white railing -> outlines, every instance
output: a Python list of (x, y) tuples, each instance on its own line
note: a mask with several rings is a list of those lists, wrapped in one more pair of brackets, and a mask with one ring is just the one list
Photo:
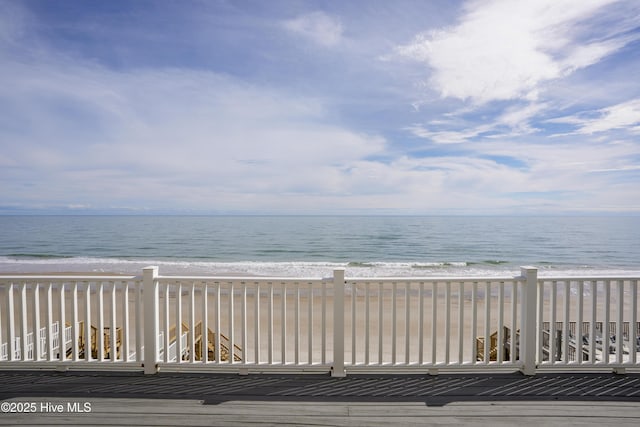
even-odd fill
[[(63, 365), (78, 367), (93, 365), (97, 362), (108, 362), (120, 368), (130, 366), (139, 369), (143, 355), (141, 351), (136, 352), (142, 345), (142, 284), (141, 278), (122, 276), (0, 276), (0, 341), (2, 347), (0, 367), (16, 367), (18, 361), (22, 367)], [(62, 346), (60, 342), (60, 325), (64, 325), (64, 337)], [(34, 339), (34, 331), (38, 331), (38, 339)]]
[(521, 329), (523, 311), (519, 299), (524, 283), (521, 278), (501, 279), (426, 279), (418, 280), (402, 278), (398, 279), (355, 279), (348, 282), (345, 294), (345, 365), (347, 369), (389, 366), (395, 366), (436, 369), (445, 368), (482, 366), (518, 368), (522, 367), (522, 361), (517, 358), (517, 352), (508, 350), (519, 347), (518, 334), (513, 332)]
[[(470, 369), (478, 371), (493, 369), (520, 370), (529, 375), (544, 370), (599, 369), (621, 371), (640, 368), (640, 330), (638, 314), (638, 278), (538, 278), (536, 268), (523, 268), (520, 276), (493, 278), (346, 278), (340, 268), (329, 278), (218, 277), (160, 276), (156, 267), (149, 267), (141, 277), (103, 276), (46, 277), (32, 276), (0, 277), (0, 368), (57, 366), (124, 369), (144, 369), (146, 374), (164, 370), (196, 370), (246, 372), (273, 370), (327, 372), (339, 377), (349, 372), (377, 371), (382, 372), (417, 371), (434, 373), (441, 370)], [(64, 344), (60, 346), (59, 325), (64, 325)], [(32, 340), (36, 330), (40, 339)]]
[[(167, 353), (162, 352), (159, 363), (170, 367), (176, 364), (187, 366), (203, 366), (241, 369), (251, 367), (257, 368), (276, 367), (313, 367), (324, 366), (327, 371), (330, 367), (330, 344), (326, 338), (331, 324), (327, 319), (327, 302), (331, 294), (326, 285), (331, 281), (321, 279), (243, 278), (158, 277), (155, 283), (156, 301), (154, 318), (164, 341), (158, 348), (169, 348)], [(177, 359), (176, 354), (183, 355)], [(155, 345), (151, 342), (144, 345)]]
[(571, 279), (539, 279), (539, 288), (538, 317), (540, 325), (536, 339), (538, 351), (537, 358), (540, 367), (562, 369), (568, 366), (593, 367), (609, 367), (618, 370), (636, 366), (640, 360), (640, 325), (638, 321), (638, 278), (573, 278)]

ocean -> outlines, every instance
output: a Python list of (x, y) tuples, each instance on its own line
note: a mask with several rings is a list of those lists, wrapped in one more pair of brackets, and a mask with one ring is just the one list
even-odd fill
[(613, 275), (640, 274), (640, 217), (498, 216), (223, 216), (0, 216), (0, 273), (93, 272), (139, 274), (144, 266), (159, 265), (161, 274), (198, 275), (236, 275), (328, 277), (334, 268), (344, 267), (348, 277), (430, 276), (496, 276), (517, 274), (521, 265), (538, 266), (541, 275)]

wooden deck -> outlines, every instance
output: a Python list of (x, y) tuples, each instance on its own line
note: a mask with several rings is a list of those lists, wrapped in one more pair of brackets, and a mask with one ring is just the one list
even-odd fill
[[(280, 375), (162, 374), (147, 376), (135, 373), (4, 371), (0, 373), (0, 400), (4, 402), (36, 402), (38, 411), (29, 414), (0, 413), (0, 425), (284, 425), (333, 425), (340, 426), (363, 425), (525, 425), (636, 425), (640, 425), (640, 374), (617, 375), (609, 374), (540, 374), (529, 378), (518, 374), (392, 375), (350, 375), (345, 378), (333, 378), (323, 375)], [(90, 404), (90, 413), (73, 413), (68, 411), (68, 404)], [(62, 413), (48, 413), (41, 410), (41, 404), (62, 404), (65, 409)]]

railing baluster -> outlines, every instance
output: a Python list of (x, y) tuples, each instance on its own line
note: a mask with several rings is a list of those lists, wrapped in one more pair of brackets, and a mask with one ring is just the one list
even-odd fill
[(432, 294), (431, 325), (431, 346), (432, 344), (431, 364), (435, 365), (437, 362), (437, 319), (438, 321), (437, 314), (438, 286), (437, 282), (432, 282)]
[(616, 328), (616, 364), (622, 364), (623, 360), (623, 343), (624, 339), (623, 330), (624, 299), (624, 280), (617, 280), (617, 286), (618, 294), (616, 307), (617, 311)]
[(448, 280), (445, 285), (445, 317), (444, 315), (445, 322), (445, 364), (449, 365), (450, 361), (450, 342), (451, 330), (450, 326), (451, 322), (451, 284)]
[(577, 336), (576, 341), (576, 354), (577, 358), (580, 363), (584, 362), (583, 343), (583, 316), (584, 294), (584, 281), (579, 280), (577, 284), (578, 287), (577, 292), (578, 303), (577, 308), (577, 317), (576, 332)]
[(396, 296), (397, 292), (397, 283), (394, 281), (392, 285), (392, 332), (391, 336), (392, 340), (392, 352), (391, 354), (392, 360), (391, 362), (394, 366), (396, 363), (397, 347), (396, 348), (397, 338), (397, 300)]
[(356, 285), (354, 282), (351, 289), (351, 354), (352, 352), (351, 364), (354, 365), (356, 364)]
[(472, 363), (477, 363), (477, 347), (476, 343), (477, 335), (477, 298), (478, 282), (473, 282), (472, 285), (472, 320), (471, 329), (472, 339), (474, 344), (472, 347)]
[(313, 302), (314, 298), (313, 297), (314, 288), (313, 283), (309, 283), (308, 304), (308, 364), (311, 365), (313, 364), (313, 316), (314, 312), (313, 307)]
[(215, 302), (215, 353), (215, 361), (218, 365), (222, 363), (221, 358), (221, 299), (221, 282), (216, 282), (215, 295), (216, 295)]
[(485, 310), (484, 317), (484, 350), (483, 348), (484, 356), (484, 363), (487, 364), (490, 362), (490, 346), (491, 342), (490, 319), (490, 307), (491, 303), (490, 298), (490, 282), (485, 283), (484, 302), (484, 306)]
[(370, 283), (364, 283), (365, 289), (365, 328), (364, 359), (364, 363), (367, 367), (370, 362), (370, 296)]
[(331, 375), (334, 377), (343, 377), (346, 375), (345, 370), (345, 346), (344, 333), (345, 329), (344, 316), (344, 294), (345, 284), (344, 269), (334, 269), (333, 274), (333, 346)]
[(21, 325), (22, 333), (21, 337), (22, 339), (21, 343), (22, 347), (21, 352), (21, 360), (27, 360), (28, 356), (28, 348), (27, 337), (28, 333), (27, 324), (27, 291), (26, 284), (24, 281), (21, 285), (20, 296), (21, 294)]
[(287, 332), (287, 319), (286, 315), (287, 297), (287, 291), (286, 284), (282, 282), (282, 295), (281, 318), (281, 364), (284, 365), (286, 364), (286, 354)]
[(130, 282), (126, 282), (122, 283), (123, 291), (122, 299), (123, 299), (122, 313), (123, 323), (123, 358), (126, 363), (130, 360), (130, 345), (129, 341), (130, 333), (129, 305), (129, 292)]
[(383, 285), (381, 281), (378, 284), (378, 364), (381, 365), (383, 364)]
[(420, 282), (418, 290), (418, 349), (418, 365), (422, 365), (424, 362), (424, 282)]
[(410, 362), (410, 282), (405, 283), (405, 298), (404, 296), (405, 302), (405, 363), (407, 366)]
[(164, 331), (163, 335), (164, 343), (164, 359), (165, 363), (171, 362), (170, 357), (170, 347), (171, 343), (170, 330), (171, 326), (170, 325), (170, 283), (166, 283), (164, 286)]
[(610, 335), (611, 328), (610, 324), (611, 318), (610, 319), (611, 287), (611, 280), (604, 281), (605, 291), (605, 301), (604, 306), (605, 310), (604, 314), (603, 331), (602, 330), (603, 338), (603, 360), (606, 364), (610, 364), (610, 356), (611, 333)]
[(37, 281), (33, 286), (33, 335), (34, 339), (33, 346), (33, 360), (36, 361), (40, 360), (42, 351), (41, 347), (40, 326), (40, 299), (39, 295), (40, 291), (40, 285)]
[(458, 363), (462, 364), (464, 360), (463, 354), (464, 350), (464, 287), (464, 283), (460, 281), (459, 285), (458, 306)]
[(596, 332), (597, 310), (597, 282), (594, 280), (590, 282), (591, 298), (591, 319), (589, 333), (589, 360), (591, 364), (595, 364), (596, 360)]
[(261, 343), (260, 338), (260, 329), (261, 325), (260, 318), (260, 298), (261, 300), (260, 291), (260, 283), (256, 281), (256, 286), (254, 298), (254, 329), (255, 327), (254, 336), (254, 343), (255, 347), (254, 351), (255, 355), (255, 365), (260, 364), (260, 347)]
[[(48, 361), (53, 361), (54, 357), (53, 353), (54, 349), (53, 335), (51, 330), (53, 326), (53, 297), (52, 290), (53, 284), (49, 282), (46, 289), (46, 298), (47, 302), (46, 313), (46, 331), (47, 337), (46, 341), (47, 345), (47, 357)], [(60, 324), (58, 327), (58, 344), (59, 342), (61, 336), (60, 331)], [(0, 338), (0, 344), (2, 341)]]
[(570, 338), (569, 334), (570, 308), (570, 286), (569, 282), (565, 281), (564, 284), (564, 311), (563, 334), (563, 351), (564, 363), (567, 364), (569, 363), (569, 348)]
[(202, 327), (201, 350), (201, 360), (204, 365), (209, 361), (208, 347), (209, 349), (209, 339), (208, 332), (209, 334), (208, 314), (208, 284), (205, 280), (201, 284), (201, 293), (202, 315)]
[(300, 283), (296, 281), (295, 286), (295, 301), (294, 308), (295, 312), (294, 327), (295, 330), (294, 335), (294, 364), (299, 366), (300, 360)]
[(110, 333), (110, 358), (113, 363), (118, 359), (117, 354), (118, 343), (117, 342), (117, 334), (116, 325), (117, 321), (116, 316), (116, 285), (114, 281), (110, 282), (111, 288), (111, 305), (110, 316), (111, 320)]
[(181, 363), (183, 350), (182, 343), (182, 333), (183, 335), (182, 326), (182, 282), (178, 282), (176, 285), (176, 304), (175, 311), (176, 309), (175, 320), (175, 331), (176, 335), (175, 340), (175, 345), (176, 351), (175, 355), (176, 359), (176, 363)]
[(505, 286), (504, 281), (500, 281), (498, 285), (498, 315), (497, 338), (497, 351), (496, 360), (499, 364), (504, 362), (504, 330), (504, 288)]
[(273, 364), (273, 350), (274, 352), (273, 345), (274, 338), (273, 327), (273, 304), (274, 296), (273, 287), (273, 283), (269, 281), (268, 311), (268, 364), (271, 365)]
[(287, 362), (287, 285), (284, 283), (282, 283), (282, 305), (280, 308), (281, 312), (280, 317), (281, 326), (280, 333), (280, 352), (281, 362), (284, 366)]
[(247, 345), (248, 341), (247, 330), (247, 282), (241, 282), (242, 288), (241, 314), (241, 324), (242, 334), (241, 338), (243, 355), (241, 362), (245, 364), (247, 363)]
[(545, 281), (540, 281), (536, 287), (536, 296), (537, 308), (536, 321), (539, 325), (536, 329), (536, 334), (535, 343), (537, 351), (535, 353), (535, 364), (541, 364), (543, 359), (542, 350), (542, 340), (543, 330), (542, 332), (543, 317), (544, 299), (546, 283)]
[(12, 282), (8, 285), (7, 294), (7, 313), (8, 323), (7, 327), (8, 348), (9, 353), (8, 356), (8, 360), (12, 361), (16, 360), (16, 355), (15, 328), (15, 315), (14, 292), (14, 283)]
[(517, 312), (518, 294), (522, 287), (521, 282), (517, 281), (512, 281), (511, 306), (511, 330), (510, 357), (510, 361), (514, 363), (518, 360), (520, 360), (518, 352), (518, 341), (517, 343), (518, 331)]
[(229, 358), (228, 363), (233, 365), (234, 361), (235, 335), (235, 321), (234, 298), (234, 281), (230, 281), (230, 287), (228, 297), (229, 305), (228, 303), (229, 311)]
[(91, 284), (90, 282), (85, 282), (85, 319), (84, 330), (85, 334), (84, 343), (84, 350), (85, 360), (89, 362), (92, 358), (92, 350), (93, 343), (91, 334), (92, 330), (91, 305), (91, 296), (90, 292)]
[(548, 359), (551, 365), (556, 364), (556, 337), (557, 333), (556, 320), (556, 303), (557, 281), (551, 281), (550, 298), (550, 317), (549, 340), (549, 350)]
[(59, 329), (60, 333), (59, 350), (59, 355), (58, 360), (65, 361), (67, 357), (66, 354), (67, 349), (66, 344), (66, 316), (65, 309), (66, 311), (65, 290), (65, 283), (61, 281), (59, 291)]
[[(551, 280), (549, 291), (549, 332), (547, 336), (549, 340), (549, 345), (547, 357), (549, 362), (552, 366), (556, 362), (555, 357), (556, 359), (556, 338), (556, 282)], [(542, 362), (545, 357), (541, 358), (539, 363), (543, 363)], [(540, 322), (544, 321), (540, 318)], [(544, 294), (544, 287), (542, 293)], [(544, 338), (543, 341), (544, 344)]]
[(74, 282), (72, 292), (72, 353), (73, 361), (79, 361), (79, 340), (81, 331), (79, 329), (79, 309), (78, 305), (79, 301), (78, 288), (78, 282)]
[(136, 316), (136, 362), (143, 362), (144, 360), (143, 348), (144, 344), (143, 339), (143, 326), (142, 309), (143, 297), (142, 293), (143, 287), (143, 282), (137, 280), (135, 289), (136, 297), (135, 302), (136, 310), (135, 308)]
[(630, 353), (630, 364), (637, 364), (637, 355), (638, 349), (637, 342), (640, 337), (637, 325), (637, 310), (638, 306), (637, 303), (638, 291), (637, 293), (638, 281), (633, 279), (630, 283), (631, 289), (631, 321), (629, 334), (630, 346), (631, 344)]
[(189, 347), (189, 361), (194, 364), (195, 360), (195, 301), (195, 282), (191, 282), (191, 284), (189, 287), (189, 298), (188, 302), (189, 306), (189, 339), (188, 343)]
[(104, 360), (104, 307), (103, 288), (104, 286), (101, 280), (98, 285), (97, 293), (98, 301), (98, 325), (96, 333), (97, 349), (97, 358), (100, 362)]
[(322, 317), (321, 326), (321, 362), (324, 366), (326, 363), (326, 351), (327, 353), (326, 338), (327, 334), (326, 329), (326, 318), (327, 286), (326, 282), (323, 282), (322, 286), (321, 307), (321, 319)]
[(418, 364), (421, 365), (424, 363), (424, 282), (421, 281), (419, 285), (419, 316), (418, 339)]

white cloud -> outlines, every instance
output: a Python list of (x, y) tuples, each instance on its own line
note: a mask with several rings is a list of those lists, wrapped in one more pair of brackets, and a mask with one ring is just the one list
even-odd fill
[(618, 129), (629, 129), (632, 133), (636, 132), (640, 123), (640, 99), (634, 99), (629, 101), (598, 110), (594, 112), (584, 112), (579, 114), (551, 119), (546, 122), (553, 123), (564, 123), (576, 125), (577, 129), (569, 134), (591, 134)]
[(538, 131), (529, 124), (530, 119), (542, 111), (548, 106), (544, 103), (530, 103), (523, 106), (513, 106), (508, 108), (494, 120), (484, 124), (476, 125), (461, 122), (437, 120), (432, 120), (425, 126), (417, 124), (406, 128), (416, 136), (427, 139), (438, 144), (453, 144), (469, 142), (479, 137), (496, 138), (514, 137)]
[(288, 30), (304, 37), (320, 45), (327, 47), (331, 47), (340, 43), (342, 39), (343, 29), (341, 22), (337, 19), (323, 12), (312, 12), (312, 13), (301, 15), (294, 19), (285, 21), (283, 26)]
[[(16, 124), (15, 131), (6, 127), (0, 130), (2, 163), (15, 166), (0, 172), (4, 184), (0, 194), (7, 203), (20, 199), (32, 202), (100, 206), (103, 195), (109, 195), (109, 205), (160, 205), (193, 208), (238, 207), (253, 196), (272, 205), (284, 194), (306, 193), (323, 195), (341, 192), (338, 180), (340, 170), (361, 159), (384, 151), (386, 142), (381, 136), (360, 134), (332, 124), (326, 120), (326, 107), (320, 99), (307, 99), (281, 91), (247, 84), (238, 79), (213, 73), (187, 70), (140, 70), (121, 73), (94, 66), (55, 63), (9, 64), (0, 72), (0, 78), (14, 83), (1, 87), (0, 93)], [(22, 188), (25, 181), (32, 183), (27, 195)]]
[(499, 116), (497, 120), (497, 124), (507, 126), (516, 132), (527, 134), (536, 131), (529, 125), (529, 120), (537, 115), (548, 107), (546, 103), (530, 103), (524, 106), (514, 106), (506, 109), (506, 111)]
[(467, 142), (469, 140), (477, 137), (483, 133), (491, 131), (493, 129), (493, 125), (482, 125), (466, 129), (462, 131), (450, 130), (430, 130), (421, 125), (415, 125), (408, 128), (414, 135), (423, 138), (428, 139), (437, 144), (455, 144)]
[(565, 76), (580, 68), (594, 64), (632, 40), (629, 36), (620, 36), (604, 41), (599, 40), (580, 42), (576, 24), (595, 15), (601, 7), (609, 4), (610, 0), (575, 1), (569, 0), (553, 0), (521, 2), (507, 0), (471, 1), (457, 25), (418, 35), (412, 43), (397, 48), (397, 52), (404, 56), (427, 63), (431, 69), (429, 83), (443, 97), (451, 97), (482, 104), (490, 101), (519, 99), (536, 100), (544, 82)]
[[(626, 189), (626, 200), (622, 197), (623, 191), (619, 192), (619, 208), (629, 205), (629, 197), (634, 198), (639, 191), (635, 182), (625, 178), (625, 173), (634, 173), (637, 169), (637, 160), (640, 156), (640, 147), (631, 142), (620, 141), (607, 143), (585, 140), (580, 135), (573, 140), (568, 138), (563, 141), (528, 143), (511, 144), (507, 141), (487, 141), (478, 143), (475, 148), (486, 156), (517, 160), (525, 172), (526, 179), (520, 182), (520, 191), (559, 192), (570, 194), (571, 198), (563, 201), (569, 209), (572, 203), (579, 201), (585, 206), (596, 205), (614, 188), (618, 190)], [(601, 173), (605, 171), (610, 172), (607, 176)], [(576, 146), (576, 140), (580, 140), (580, 145)]]

